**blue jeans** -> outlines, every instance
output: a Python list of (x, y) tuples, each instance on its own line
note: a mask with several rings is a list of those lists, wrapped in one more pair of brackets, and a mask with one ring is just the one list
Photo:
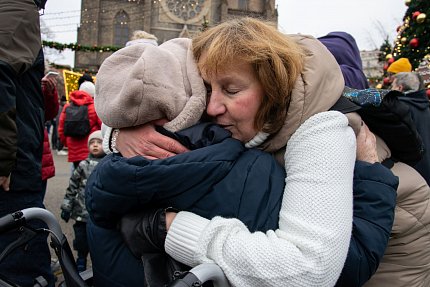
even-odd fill
[[(47, 241), (47, 234), (39, 234), (25, 245), (20, 247), (8, 255), (0, 264), (0, 274), (4, 277), (16, 284), (23, 286), (34, 286), (34, 277), (43, 276), (48, 282), (50, 287), (54, 287), (54, 277), (51, 271), (51, 257)], [(0, 216), (2, 216), (29, 207), (39, 207), (44, 208), (43, 201), (43, 192), (6, 192), (0, 188)], [(18, 230), (4, 234), (0, 234), (0, 253), (4, 250), (8, 244), (15, 240), (19, 235)], [(29, 225), (36, 229), (41, 228), (47, 228), (46, 224), (38, 220), (29, 221)]]

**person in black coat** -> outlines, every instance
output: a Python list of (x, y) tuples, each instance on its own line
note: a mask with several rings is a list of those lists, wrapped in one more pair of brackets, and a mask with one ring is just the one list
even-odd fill
[[(41, 42), (39, 9), (44, 9), (46, 0), (13, 0), (11, 1), (2, 1), (0, 7), (0, 135), (0, 217), (25, 208), (34, 207), (44, 208), (41, 168), (44, 132), (44, 102), (41, 86), (41, 81), (44, 74), (44, 57)], [(54, 286), (54, 278), (50, 267), (51, 259), (46, 233), (39, 233), (36, 237), (7, 256), (0, 264), (0, 277), (4, 277), (21, 286), (33, 286), (35, 277), (43, 276), (47, 281), (49, 286)], [(0, 253), (11, 243), (18, 239), (22, 232), (15, 230), (6, 234), (0, 234)], [(36, 229), (47, 227), (39, 222), (31, 222), (30, 225)]]
[(410, 110), (412, 118), (424, 144), (425, 152), (423, 157), (414, 167), (424, 178), (430, 186), (430, 132), (428, 125), (430, 122), (430, 105), (425, 89), (421, 89), (421, 82), (418, 74), (411, 72), (401, 72), (392, 76), (393, 80), (391, 88), (393, 90), (397, 90), (404, 93), (398, 97), (400, 101), (407, 104)]

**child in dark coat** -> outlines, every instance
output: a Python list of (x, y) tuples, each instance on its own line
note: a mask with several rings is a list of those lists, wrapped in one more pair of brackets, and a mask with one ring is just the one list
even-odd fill
[(77, 259), (76, 263), (79, 272), (86, 270), (87, 261), (87, 257), (89, 253), (86, 230), (86, 225), (88, 217), (88, 213), (85, 204), (85, 188), (87, 180), (99, 162), (105, 155), (102, 146), (102, 135), (100, 129), (90, 134), (88, 141), (89, 154), (88, 158), (80, 162), (79, 166), (72, 173), (69, 183), (61, 208), (61, 217), (64, 221), (68, 222), (70, 218), (75, 220), (73, 227), (75, 235), (73, 246), (77, 253)]

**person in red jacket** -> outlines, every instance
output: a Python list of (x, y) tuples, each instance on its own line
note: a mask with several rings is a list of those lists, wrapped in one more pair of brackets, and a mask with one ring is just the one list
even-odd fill
[[(87, 145), (88, 137), (93, 131), (100, 130), (102, 122), (97, 115), (94, 106), (94, 102), (93, 98), (95, 89), (94, 84), (88, 81), (83, 82), (78, 91), (74, 91), (70, 93), (69, 103), (66, 103), (61, 114), (58, 129), (59, 137), (61, 141), (64, 145), (68, 147), (68, 161), (73, 163), (74, 168), (76, 168), (82, 160), (86, 159), (88, 155), (88, 149)], [(87, 136), (83, 137), (68, 137), (64, 135), (64, 125), (66, 113), (66, 110), (70, 104), (70, 101), (77, 105), (88, 105), (88, 115), (91, 129)]]
[[(45, 122), (51, 120), (57, 116), (59, 108), (59, 104), (58, 93), (56, 87), (57, 83), (56, 76), (48, 74), (42, 78), (42, 92), (44, 97), (45, 115)], [(49, 141), (48, 132), (44, 128), (43, 154), (42, 152), (42, 189), (43, 193), (46, 193), (47, 184), (47, 180), (55, 175), (55, 168), (50, 146)]]

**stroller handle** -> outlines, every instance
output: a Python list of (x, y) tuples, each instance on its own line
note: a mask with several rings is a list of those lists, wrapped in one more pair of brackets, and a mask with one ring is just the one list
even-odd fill
[(33, 208), (26, 208), (4, 216), (0, 218), (0, 232), (6, 231), (17, 227), (22, 226), (29, 220), (37, 219), (41, 220), (47, 224), (49, 229), (57, 240), (61, 242), (63, 235), (60, 225), (53, 214), (49, 211), (45, 209), (41, 208), (31, 207)]
[(182, 279), (178, 279), (173, 282), (169, 287), (187, 287), (202, 286), (204, 282), (212, 281), (214, 287), (229, 287), (230, 285), (222, 270), (217, 264), (213, 263), (203, 263), (196, 266), (186, 273), (186, 274)]

